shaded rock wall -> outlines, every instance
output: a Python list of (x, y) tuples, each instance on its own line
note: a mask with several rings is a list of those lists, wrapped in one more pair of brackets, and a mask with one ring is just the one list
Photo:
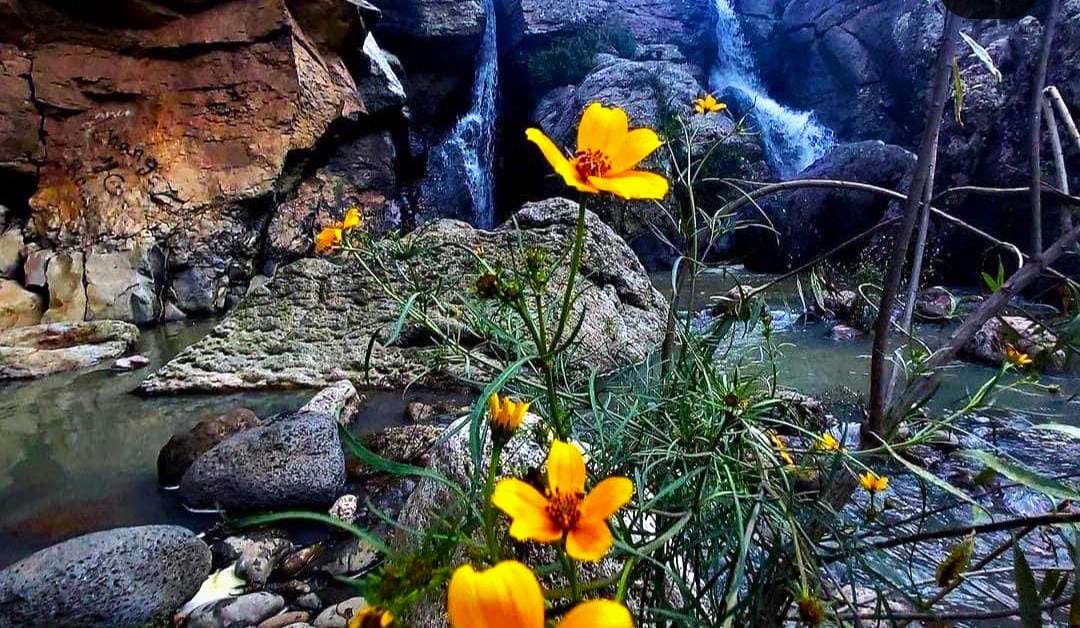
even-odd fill
[[(71, 293), (54, 321), (109, 316), (148, 323), (171, 311), (173, 315), (214, 313), (242, 296), (252, 275), (310, 251), (313, 232), (355, 205), (376, 222), (382, 221), (394, 196), (394, 147), (386, 135), (404, 101), (404, 90), (369, 30), (379, 11), (359, 0), (240, 0), (194, 3), (124, 2), (91, 12), (73, 5), (33, 0), (5, 0), (0, 9), (6, 27), (0, 36), (0, 182), (17, 177), (31, 181), (29, 198), (0, 198), (14, 206), (24, 243), (18, 255), (27, 264), (36, 255), (38, 265), (23, 272), (28, 278), (39, 269), (46, 279), (35, 288), (55, 298)], [(65, 264), (51, 251), (71, 251), (87, 264)]]

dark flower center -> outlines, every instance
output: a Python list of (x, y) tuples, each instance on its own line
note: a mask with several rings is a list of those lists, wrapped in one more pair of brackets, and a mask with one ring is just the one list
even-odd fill
[(556, 489), (553, 495), (549, 496), (549, 501), (547, 507), (547, 513), (553, 522), (565, 531), (572, 529), (580, 519), (580, 510), (583, 494), (579, 493), (563, 493)]
[(586, 180), (591, 176), (602, 177), (611, 170), (611, 160), (607, 155), (600, 151), (592, 150), (581, 150), (576, 153), (574, 157), (574, 166), (581, 179)]

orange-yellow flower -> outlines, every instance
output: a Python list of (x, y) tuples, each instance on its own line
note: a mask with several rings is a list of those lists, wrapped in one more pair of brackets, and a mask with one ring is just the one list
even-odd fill
[[(543, 594), (539, 583), (531, 570), (518, 561), (505, 561), (478, 573), (469, 564), (456, 569), (451, 579), (448, 592), (448, 614), (451, 628), (545, 628), (545, 611)], [(606, 600), (592, 600), (577, 605), (559, 621), (556, 628), (632, 628), (632, 619), (628, 610), (621, 604)]]
[(872, 494), (887, 490), (890, 479), (886, 476), (880, 476), (872, 471), (867, 471), (866, 473), (859, 476), (859, 480), (862, 487), (867, 491)]
[(662, 145), (654, 130), (645, 128), (630, 130), (626, 112), (616, 107), (608, 108), (599, 103), (592, 103), (586, 108), (578, 128), (576, 153), (568, 159), (552, 140), (537, 128), (531, 128), (526, 131), (526, 138), (538, 146), (547, 160), (568, 185), (580, 191), (590, 193), (608, 192), (625, 199), (662, 199), (667, 195), (669, 183), (662, 175), (633, 169)]
[(633, 483), (626, 477), (610, 477), (598, 483), (589, 494), (585, 493), (586, 468), (582, 452), (573, 445), (560, 441), (553, 441), (547, 461), (547, 495), (542, 494), (530, 485), (518, 479), (503, 479), (496, 485), (491, 502), (513, 519), (508, 533), (516, 539), (550, 543), (565, 538), (565, 550), (574, 559), (597, 562), (606, 555), (613, 543), (613, 537), (606, 520), (628, 502), (633, 494)]
[(336, 223), (321, 230), (317, 235), (315, 241), (315, 253), (320, 254), (324, 253), (340, 246), (342, 239), (342, 230)]
[(517, 402), (507, 397), (500, 398), (498, 394), (492, 394), (489, 398), (489, 410), (491, 423), (498, 429), (506, 433), (511, 434), (519, 428), (530, 405), (528, 402)]
[(353, 207), (347, 211), (341, 224), (341, 228), (347, 231), (360, 226), (362, 219), (358, 208)]
[(818, 448), (823, 451), (829, 451), (838, 452), (843, 449), (838, 441), (831, 433), (825, 432), (818, 437), (816, 444)]
[(383, 610), (373, 606), (366, 606), (351, 618), (348, 623), (348, 628), (387, 628), (393, 624), (394, 618), (393, 614), (389, 611)]
[(1032, 364), (1033, 360), (1029, 355), (1022, 352), (1012, 345), (1010, 344), (1006, 346), (1006, 358), (1007, 362), (1019, 368), (1023, 368)]
[(783, 440), (779, 436), (772, 432), (769, 432), (769, 437), (779, 456), (786, 466), (795, 466), (795, 462), (789, 451), (787, 446)]
[(726, 109), (728, 105), (719, 101), (711, 94), (707, 94), (694, 100), (693, 104), (695, 112), (699, 115), (705, 115), (711, 113), (717, 113)]

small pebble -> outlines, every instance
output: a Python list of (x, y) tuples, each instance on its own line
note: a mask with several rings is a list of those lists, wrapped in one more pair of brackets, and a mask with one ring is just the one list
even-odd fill
[(116, 360), (113, 365), (114, 369), (122, 371), (130, 371), (143, 368), (149, 365), (150, 361), (147, 357), (140, 355), (133, 355), (135, 356), (124, 357)]
[(286, 612), (263, 621), (262, 623), (258, 624), (258, 628), (284, 628), (298, 624), (305, 624), (310, 618), (310, 612), (302, 611), (292, 611)]

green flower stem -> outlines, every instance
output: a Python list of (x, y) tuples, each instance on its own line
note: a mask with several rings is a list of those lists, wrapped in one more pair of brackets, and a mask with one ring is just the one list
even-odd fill
[[(574, 289), (577, 275), (581, 262), (585, 230), (586, 199), (582, 198), (579, 202), (579, 209), (576, 224), (575, 236), (572, 248), (568, 277), (558, 324), (550, 343), (550, 347), (559, 347), (566, 330), (573, 304)], [(566, 421), (559, 407), (554, 375), (551, 371), (552, 356), (545, 356), (545, 369), (548, 373), (546, 380), (549, 398), (553, 404), (551, 410), (557, 432), (560, 438), (564, 440), (568, 439), (570, 435), (570, 426)]]
[(582, 599), (582, 594), (580, 585), (578, 578), (576, 562), (565, 552), (565, 544), (561, 552), (562, 564), (570, 584), (570, 589), (572, 598), (572, 602), (577, 603)]
[(504, 440), (492, 434), (492, 453), (483, 495), (483, 505), (482, 509), (483, 517), (484, 537), (487, 544), (488, 555), (492, 565), (496, 564), (501, 557), (500, 548), (495, 535), (495, 526), (496, 512), (491, 500), (502, 454), (505, 444)]

